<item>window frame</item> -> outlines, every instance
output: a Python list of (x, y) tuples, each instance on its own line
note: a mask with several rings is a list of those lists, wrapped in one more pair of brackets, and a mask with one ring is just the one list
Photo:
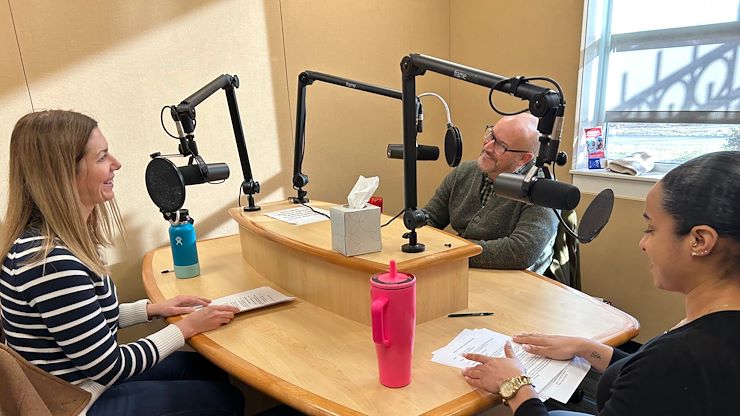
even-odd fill
[[(595, 126), (603, 126), (606, 134), (607, 122), (678, 123), (740, 124), (740, 111), (728, 110), (650, 111), (620, 110), (605, 111), (609, 61), (612, 53), (678, 47), (727, 44), (724, 50), (712, 51), (699, 59), (712, 62), (716, 55), (732, 53), (736, 69), (740, 64), (740, 42), (737, 35), (740, 31), (740, 21), (715, 23), (684, 27), (611, 34), (613, 0), (587, 0), (584, 4), (581, 53), (576, 111), (574, 143), (571, 173), (576, 184), (576, 175), (594, 176), (603, 175), (604, 179), (611, 181), (630, 178), (642, 183), (657, 181), (670, 167), (656, 166), (655, 176), (638, 178), (595, 170), (586, 169), (584, 134), (585, 123)], [(679, 74), (659, 81), (658, 85), (670, 85), (683, 75)], [(591, 31), (589, 25), (601, 23), (599, 33)], [(627, 197), (636, 197), (632, 193)]]

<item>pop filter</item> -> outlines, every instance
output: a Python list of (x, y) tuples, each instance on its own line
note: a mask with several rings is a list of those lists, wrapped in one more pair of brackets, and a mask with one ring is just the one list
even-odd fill
[(582, 219), (578, 228), (578, 240), (582, 243), (588, 243), (595, 239), (610, 219), (614, 202), (614, 192), (610, 189), (605, 189), (600, 192), (586, 209)]
[(176, 211), (182, 207), (185, 201), (185, 180), (176, 165), (168, 159), (161, 157), (155, 157), (149, 163), (146, 169), (145, 178), (147, 190), (151, 199), (162, 212), (172, 212)]
[(462, 139), (461, 134), (458, 128), (449, 123), (447, 129), (445, 136), (445, 155), (447, 163), (451, 167), (455, 167), (460, 163), (462, 155)]
[(228, 166), (224, 163), (214, 163), (206, 164), (200, 156), (192, 157), (189, 164), (178, 168), (172, 161), (163, 157), (155, 156), (156, 152), (147, 167), (145, 175), (147, 190), (153, 202), (159, 207), (162, 212), (172, 212), (181, 208), (185, 200), (185, 187), (189, 185), (226, 180), (230, 174)]

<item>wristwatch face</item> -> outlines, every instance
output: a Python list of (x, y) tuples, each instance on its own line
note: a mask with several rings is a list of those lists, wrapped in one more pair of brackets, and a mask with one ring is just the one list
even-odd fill
[(525, 375), (521, 375), (503, 381), (500, 386), (500, 393), (506, 404), (506, 400), (512, 399), (520, 388), (525, 385), (531, 385), (531, 379)]
[(515, 391), (513, 380), (514, 379), (507, 379), (502, 382), (500, 386), (500, 392), (501, 396), (505, 399), (509, 399), (510, 398), (514, 395)]

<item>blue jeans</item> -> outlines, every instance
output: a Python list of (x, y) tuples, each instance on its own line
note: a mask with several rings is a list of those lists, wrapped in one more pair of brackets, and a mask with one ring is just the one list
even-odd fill
[(197, 353), (177, 351), (150, 369), (136, 376), (115, 384), (101, 395), (86, 414), (91, 416), (124, 415), (132, 415), (211, 416), (242, 416), (244, 412), (244, 398), (240, 391), (230, 384), (227, 374)]

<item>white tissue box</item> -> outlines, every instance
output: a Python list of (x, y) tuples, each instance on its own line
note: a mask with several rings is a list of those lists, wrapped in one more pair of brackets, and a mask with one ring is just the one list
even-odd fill
[(357, 209), (350, 208), (346, 205), (330, 207), (332, 238), (332, 249), (341, 253), (346, 256), (352, 256), (382, 251), (382, 247), (380, 229), (380, 208), (374, 205), (368, 204), (363, 208)]

